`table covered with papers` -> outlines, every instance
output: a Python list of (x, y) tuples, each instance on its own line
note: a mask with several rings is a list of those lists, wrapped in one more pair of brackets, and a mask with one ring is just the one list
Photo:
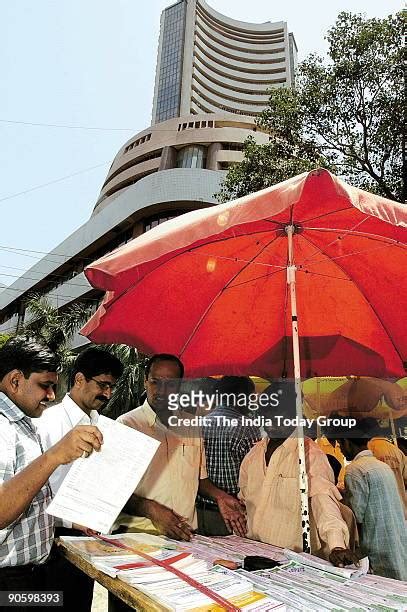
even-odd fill
[[(407, 609), (407, 583), (366, 574), (367, 566), (359, 568), (336, 568), (321, 559), (301, 553), (297, 553), (235, 536), (209, 538), (196, 535), (191, 542), (178, 542), (166, 538), (144, 534), (128, 534), (109, 537), (107, 542), (92, 538), (60, 538), (60, 546), (69, 560), (135, 609), (149, 612), (169, 610), (219, 611), (226, 608), (214, 601), (208, 594), (214, 593), (231, 604), (229, 610), (290, 611), (346, 611), (353, 610), (402, 611)], [(260, 555), (277, 561), (279, 565), (271, 569), (248, 572), (243, 569), (232, 570), (215, 563), (220, 560), (234, 562), (241, 567), (245, 556)], [(203, 585), (201, 591), (190, 585), (182, 576)]]

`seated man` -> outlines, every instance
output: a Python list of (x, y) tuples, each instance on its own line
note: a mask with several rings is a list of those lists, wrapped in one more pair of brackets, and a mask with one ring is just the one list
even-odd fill
[[(402, 504), (397, 489), (396, 479), (390, 467), (383, 462), (375, 458), (372, 451), (368, 449), (368, 438), (350, 438), (338, 437), (338, 442), (344, 455), (351, 463), (347, 466), (345, 476), (345, 499), (352, 509), (361, 528), (361, 552), (368, 556), (373, 573), (400, 580), (407, 580), (407, 531)], [(360, 421), (359, 431), (363, 431), (363, 421)]]
[[(248, 537), (264, 542), (298, 551), (303, 550), (299, 477), (298, 441), (294, 427), (276, 427), (264, 427), (269, 437), (258, 442), (246, 456), (241, 465), (239, 484), (240, 489), (239, 498), (246, 504)], [(349, 530), (346, 522), (342, 517), (339, 501), (342, 497), (335, 485), (332, 470), (325, 455), (310, 438), (304, 438), (308, 484), (311, 537), (311, 553), (328, 558), (335, 565), (344, 565), (357, 562), (357, 557), (349, 549)], [(292, 385), (284, 382), (279, 384), (281, 392), (280, 408), (278, 413), (290, 418), (295, 418), (295, 392)]]
[(168, 411), (169, 395), (178, 393), (180, 379), (183, 377), (183, 365), (176, 356), (165, 354), (160, 354), (152, 357), (146, 365), (145, 378), (145, 386), (147, 398), (143, 405), (119, 417), (118, 421), (159, 440), (161, 444), (134, 493), (125, 507), (125, 514), (119, 515), (118, 524), (129, 529), (157, 532), (179, 540), (189, 540), (193, 531), (197, 528), (195, 501), (198, 492), (215, 500), (228, 529), (240, 535), (245, 536), (245, 519), (242, 506), (237, 499), (217, 487), (208, 479), (203, 442), (197, 430), (181, 426), (174, 428), (169, 427), (169, 417), (175, 416), (191, 418), (191, 414)]

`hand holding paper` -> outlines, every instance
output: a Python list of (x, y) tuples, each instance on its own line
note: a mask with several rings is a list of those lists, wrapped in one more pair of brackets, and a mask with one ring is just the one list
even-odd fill
[(90, 425), (77, 426), (70, 430), (60, 441), (50, 448), (47, 452), (54, 459), (57, 466), (61, 465), (68, 464), (82, 456), (84, 452), (91, 454), (93, 450), (99, 451), (103, 442), (103, 435), (97, 427)]
[(113, 524), (115, 519), (141, 479), (159, 445), (158, 441), (113, 420), (100, 416), (98, 420), (98, 428), (90, 426), (75, 429), (99, 429), (103, 436), (103, 443), (100, 452), (94, 452), (87, 458), (78, 458), (71, 468), (47, 511), (58, 518), (80, 524), (106, 534)]

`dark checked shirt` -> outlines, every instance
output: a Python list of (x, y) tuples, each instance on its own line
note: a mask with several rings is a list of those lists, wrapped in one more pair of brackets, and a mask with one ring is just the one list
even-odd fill
[[(0, 530), (0, 567), (18, 566), (32, 563), (40, 564), (46, 561), (52, 545), (54, 532), (54, 518), (44, 511), (51, 500), (51, 489), (47, 481), (27, 508), (15, 521), (5, 528)], [(0, 483), (8, 481), (30, 464), (34, 460), (42, 454), (42, 449), (40, 439), (32, 420), (26, 415), (4, 394), (0, 392)]]
[[(257, 427), (242, 425), (242, 413), (232, 407), (217, 407), (206, 416), (207, 423), (210, 419), (210, 425), (203, 427), (203, 435), (205, 447), (208, 477), (217, 487), (237, 497), (240, 466), (244, 458), (256, 442), (261, 439), (261, 432)], [(199, 502), (205, 501), (209, 505), (216, 506), (215, 501), (199, 496)], [(236, 419), (239, 424), (235, 425), (230, 424), (231, 419)]]

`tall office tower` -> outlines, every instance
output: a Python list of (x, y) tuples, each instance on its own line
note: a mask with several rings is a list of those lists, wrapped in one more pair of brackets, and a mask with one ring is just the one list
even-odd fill
[[(78, 301), (93, 301), (95, 309), (102, 296), (90, 286), (83, 272), (87, 264), (167, 220), (191, 210), (216, 204), (216, 194), (228, 168), (242, 160), (244, 141), (251, 134), (260, 145), (268, 142), (270, 136), (255, 124), (255, 119), (266, 105), (269, 87), (290, 86), (293, 82), (296, 59), (295, 41), (284, 22), (256, 24), (233, 20), (216, 12), (202, 0), (180, 0), (162, 12), (154, 97), (152, 125), (130, 138), (117, 153), (105, 179), (90, 219), (17, 280), (8, 288), (0, 288), (0, 332), (13, 332), (24, 320), (26, 295), (32, 291), (40, 292), (59, 308)], [(76, 344), (83, 344), (85, 339), (77, 337)]]
[(297, 51), (294, 36), (288, 32), (286, 22), (254, 24), (231, 19), (215, 11), (203, 0), (181, 0), (162, 11), (152, 118), (153, 124), (179, 116), (212, 112), (236, 115), (257, 116), (266, 107), (270, 87), (293, 86)]

